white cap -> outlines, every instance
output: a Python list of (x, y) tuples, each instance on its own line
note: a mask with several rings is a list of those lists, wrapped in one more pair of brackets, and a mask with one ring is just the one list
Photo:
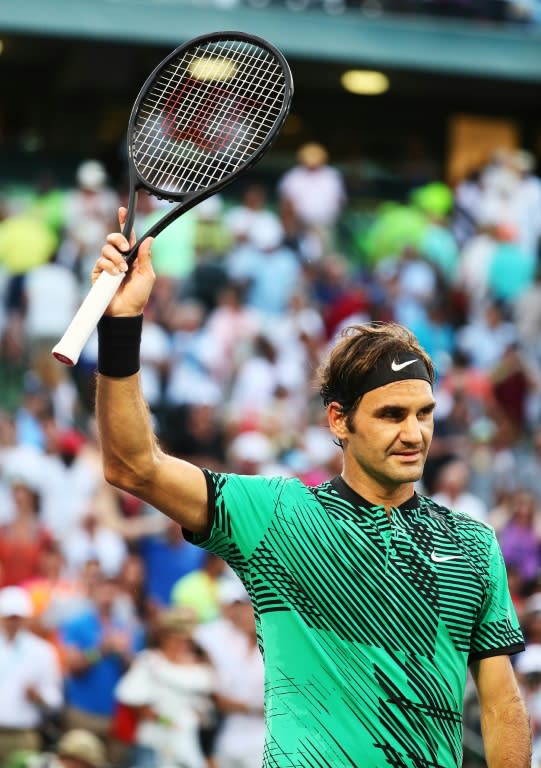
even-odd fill
[(103, 187), (107, 178), (105, 170), (102, 164), (95, 160), (87, 160), (80, 164), (76, 173), (77, 183), (83, 188), (96, 191)]
[(23, 618), (31, 617), (33, 612), (31, 599), (27, 591), (21, 587), (15, 586), (9, 586), (0, 590), (0, 617), (6, 617), (17, 616)]

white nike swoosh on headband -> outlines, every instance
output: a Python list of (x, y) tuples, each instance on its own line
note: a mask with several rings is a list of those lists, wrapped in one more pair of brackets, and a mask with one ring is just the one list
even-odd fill
[(391, 367), (393, 371), (399, 371), (408, 366), (418, 361), (418, 359), (416, 358), (399, 364), (394, 359), (391, 364)]
[(434, 549), (431, 553), (430, 558), (433, 562), (440, 563), (456, 559), (461, 559), (461, 555), (438, 556)]

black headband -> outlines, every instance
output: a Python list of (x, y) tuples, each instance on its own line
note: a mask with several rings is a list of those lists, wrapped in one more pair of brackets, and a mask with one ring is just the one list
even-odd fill
[(415, 353), (401, 352), (393, 356), (381, 358), (374, 366), (362, 379), (356, 394), (356, 402), (367, 392), (397, 381), (416, 379), (427, 381), (432, 387), (432, 380), (426, 365), (421, 357), (417, 357)]

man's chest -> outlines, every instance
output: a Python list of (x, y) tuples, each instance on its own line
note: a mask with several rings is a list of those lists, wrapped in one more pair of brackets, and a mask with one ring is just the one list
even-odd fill
[(286, 603), (290, 609), (298, 611), (302, 619), (315, 627), (329, 627), (345, 639), (388, 647), (405, 647), (423, 653), (433, 649), (442, 628), (447, 629), (458, 649), (468, 651), (470, 637), (485, 598), (487, 586), (483, 574), (465, 545), (444, 526), (390, 519), (383, 511), (369, 516), (339, 515), (282, 518), (271, 528), (252, 559), (259, 577), (277, 597), (274, 607)]

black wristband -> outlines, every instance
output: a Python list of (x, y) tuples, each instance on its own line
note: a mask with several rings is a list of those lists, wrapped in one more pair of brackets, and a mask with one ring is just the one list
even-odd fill
[(108, 377), (119, 378), (127, 377), (136, 373), (140, 367), (140, 348), (143, 320), (143, 314), (131, 317), (121, 317), (103, 316), (98, 323), (98, 372)]

